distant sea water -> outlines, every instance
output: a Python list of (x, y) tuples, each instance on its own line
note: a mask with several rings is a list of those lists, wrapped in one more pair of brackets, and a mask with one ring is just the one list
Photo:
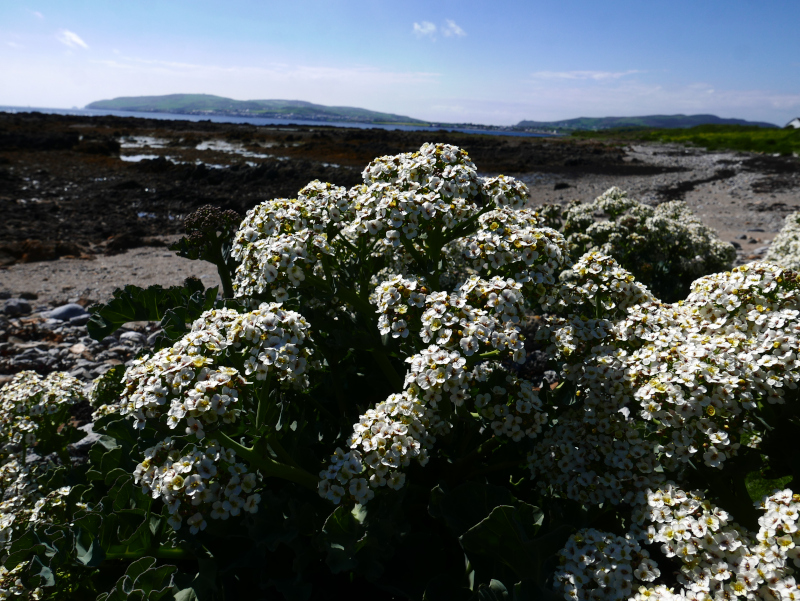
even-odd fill
[(397, 125), (350, 122), (335, 122), (311, 120), (281, 119), (254, 117), (222, 116), (190, 115), (169, 113), (122, 111), (95, 109), (71, 109), (7, 106), (0, 105), (0, 112), (15, 113), (35, 112), (49, 114), (84, 116), (103, 116), (134, 117), (150, 119), (197, 121), (208, 121), (220, 123), (236, 123), (267, 126), (325, 126), (345, 128), (374, 129), (413, 131), (437, 131), (441, 130), (473, 134), (531, 137), (555, 137), (550, 134), (546, 134), (500, 130), (488, 130), (464, 128), (442, 127), (431, 127), (408, 125)]

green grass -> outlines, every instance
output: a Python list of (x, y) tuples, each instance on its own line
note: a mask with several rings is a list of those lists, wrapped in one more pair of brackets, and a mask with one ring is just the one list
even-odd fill
[(701, 147), (710, 150), (731, 150), (777, 154), (788, 156), (794, 153), (800, 154), (800, 129), (786, 129), (733, 125), (702, 125), (689, 128), (677, 129), (627, 128), (590, 132), (586, 131), (574, 132), (573, 137), (587, 139), (630, 141), (651, 141), (686, 144)]

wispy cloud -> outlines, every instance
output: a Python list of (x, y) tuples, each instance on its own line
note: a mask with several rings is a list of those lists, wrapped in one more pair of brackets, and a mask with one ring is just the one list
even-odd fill
[(82, 40), (78, 34), (68, 30), (61, 30), (57, 36), (58, 41), (64, 44), (69, 47), (80, 47), (86, 49), (90, 47)]
[(564, 71), (560, 72), (550, 71), (539, 71), (532, 74), (535, 79), (564, 80), (592, 80), (596, 81), (613, 80), (643, 72), (638, 70), (630, 70), (618, 72), (601, 71), (578, 70), (574, 71)]
[(31, 14), (39, 19), (44, 19), (44, 15), (41, 12), (37, 11), (30, 11)]
[(427, 21), (423, 21), (420, 23), (415, 22), (413, 25), (413, 33), (419, 37), (423, 37), (425, 36), (433, 38), (435, 35), (437, 30), (436, 25)]
[(6, 41), (6, 44), (9, 46), (13, 48), (17, 48), (19, 49), (24, 47), (22, 45), (12, 41)]
[(455, 36), (458, 37), (462, 37), (467, 35), (465, 31), (451, 19), (447, 19), (446, 24), (442, 29), (442, 33), (447, 37)]

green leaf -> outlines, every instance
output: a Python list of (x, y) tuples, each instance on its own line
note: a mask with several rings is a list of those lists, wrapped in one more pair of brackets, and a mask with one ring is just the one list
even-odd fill
[(522, 503), (519, 507), (503, 506), (496, 507), (487, 518), (469, 530), (459, 538), (462, 546), (468, 553), (486, 557), (498, 564), (508, 567), (521, 579), (531, 578), (538, 583), (544, 583), (544, 562), (562, 548), (571, 530), (567, 525), (559, 527), (550, 532), (537, 536), (544, 515), (538, 508)]
[(458, 537), (487, 517), (494, 508), (503, 505), (514, 505), (516, 500), (507, 489), (489, 484), (477, 482), (468, 482), (446, 493), (439, 485), (433, 489), (429, 506), (429, 512), (433, 517), (443, 519), (450, 530)]
[(114, 298), (107, 303), (90, 307), (91, 316), (87, 326), (90, 336), (98, 341), (117, 330), (125, 323), (133, 321), (161, 321), (169, 309), (183, 308), (186, 312), (183, 316), (189, 320), (194, 319), (206, 308), (212, 307), (219, 288), (213, 288), (205, 291), (199, 281), (188, 278), (185, 285), (166, 288), (156, 285), (145, 289), (130, 285), (114, 291)]
[(509, 598), (509, 594), (507, 589), (503, 583), (498, 580), (492, 579), (488, 585), (482, 583), (477, 592), (477, 599), (480, 601), (507, 601)]
[(105, 558), (105, 552), (100, 542), (99, 534), (100, 532), (102, 519), (100, 515), (96, 514), (88, 514), (74, 522), (73, 530), (75, 540), (74, 544), (75, 556), (78, 561), (86, 566), (93, 567), (100, 565)]
[(143, 601), (157, 601), (172, 593), (173, 583), (173, 575), (177, 570), (177, 566), (167, 565), (156, 567), (157, 560), (153, 557), (142, 557), (129, 565), (126, 572), (116, 583), (112, 590), (99, 596), (97, 601), (128, 601), (132, 599)]
[(323, 535), (322, 539), (324, 548), (327, 552), (326, 563), (334, 574), (353, 569), (359, 564), (355, 556), (357, 551), (356, 545), (363, 531), (360, 524), (348, 509), (340, 505), (327, 519), (322, 530)]

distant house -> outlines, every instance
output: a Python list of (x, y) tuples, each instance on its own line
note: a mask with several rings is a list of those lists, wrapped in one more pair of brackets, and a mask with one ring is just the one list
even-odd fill
[(787, 128), (791, 127), (796, 129), (800, 129), (800, 117), (798, 117), (789, 122), (785, 127)]

